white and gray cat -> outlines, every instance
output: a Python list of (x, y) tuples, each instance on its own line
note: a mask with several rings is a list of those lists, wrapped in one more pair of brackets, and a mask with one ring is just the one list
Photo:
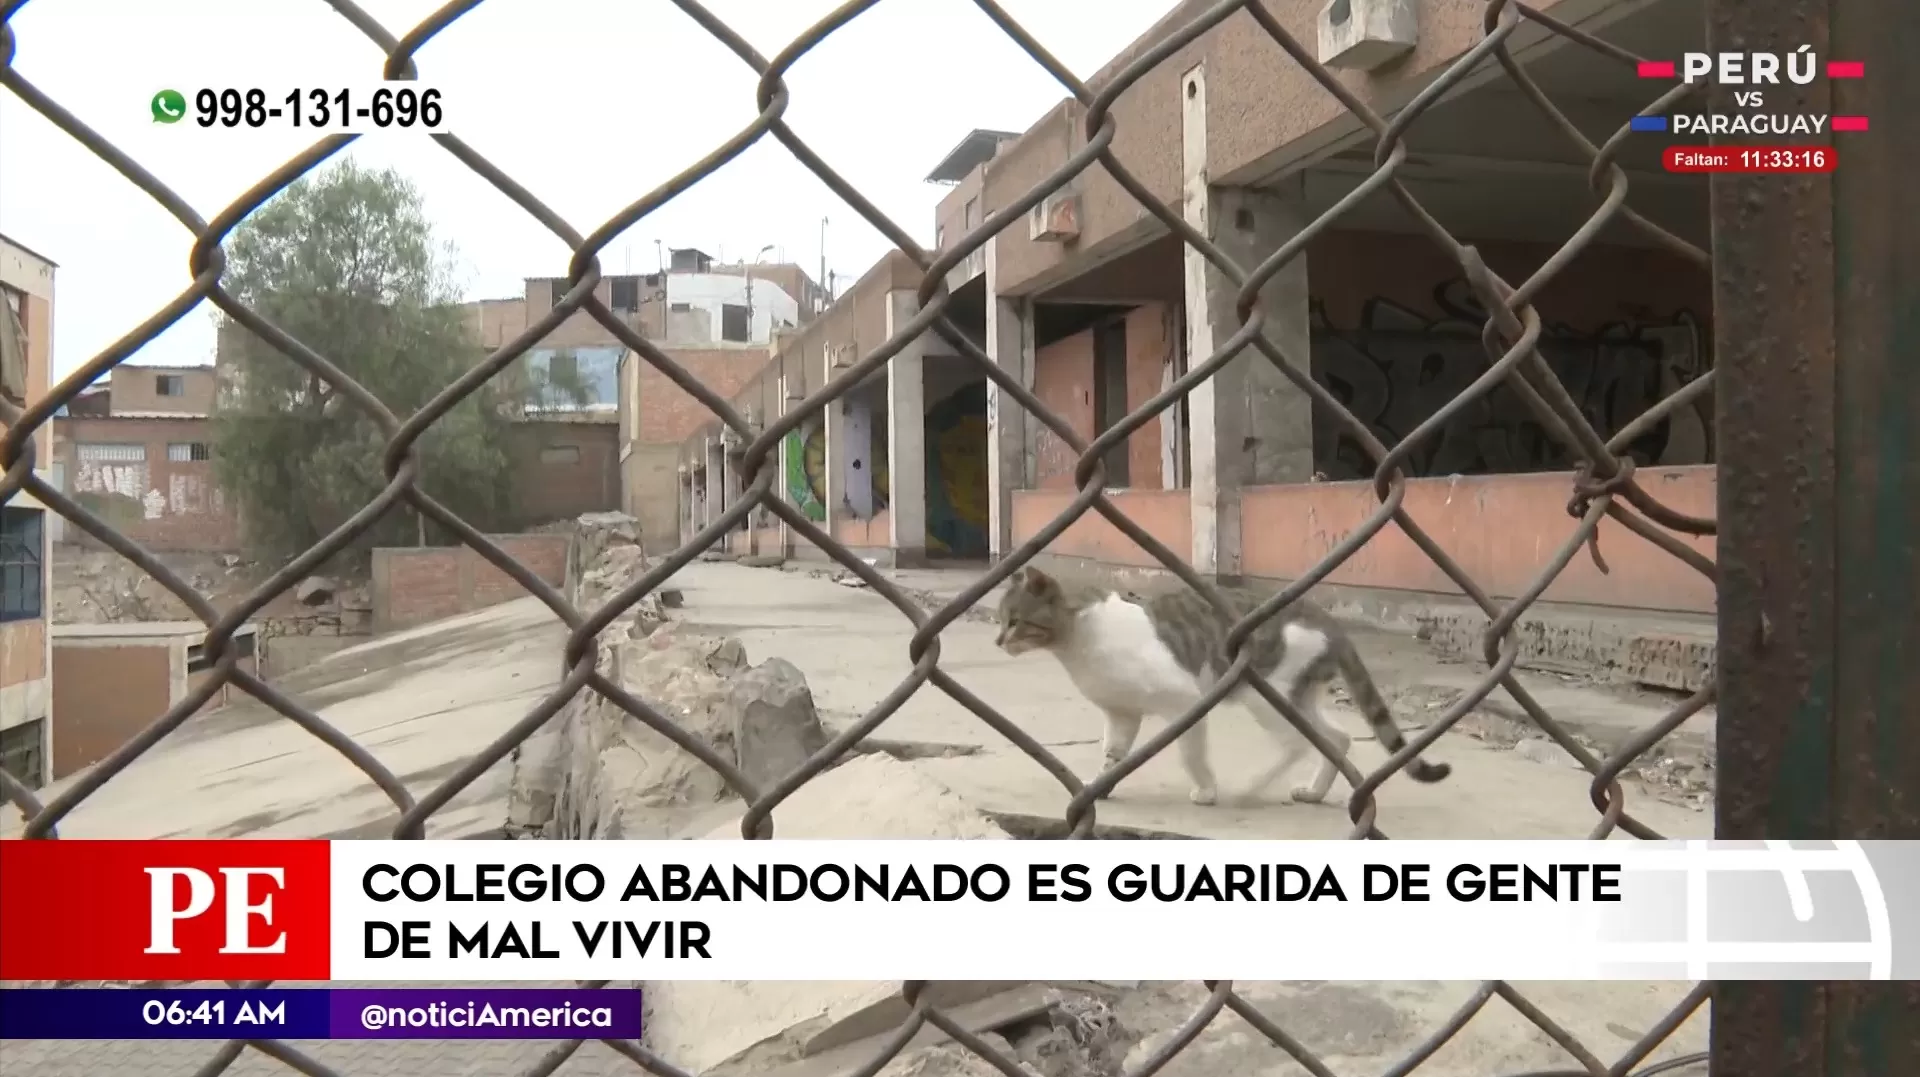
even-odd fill
[[(1174, 720), (1186, 713), (1224, 670), (1225, 627), (1207, 600), (1185, 587), (1139, 601), (1105, 590), (1071, 591), (1038, 569), (1024, 568), (1009, 578), (1000, 604), (998, 646), (1012, 656), (1042, 649), (1056, 656), (1079, 691), (1106, 714), (1104, 757), (1109, 768), (1132, 749), (1144, 716)], [(1302, 599), (1267, 620), (1245, 643), (1253, 672), (1264, 679), (1345, 756), (1352, 738), (1323, 719), (1319, 700), (1336, 674), (1346, 681), (1353, 701), (1390, 753), (1407, 743), (1346, 632), (1332, 616)], [(1278, 744), (1279, 760), (1247, 791), (1253, 798), (1315, 750), (1277, 708), (1244, 684), (1223, 699), (1249, 711)], [(1205, 737), (1209, 714), (1178, 741), (1180, 759), (1192, 783), (1190, 798), (1196, 804), (1216, 804), (1218, 792)], [(1340, 771), (1323, 756), (1311, 784), (1292, 790), (1294, 801), (1323, 802)], [(1450, 766), (1415, 758), (1405, 770), (1415, 781), (1435, 783), (1449, 776)], [(1237, 618), (1259, 604), (1259, 597), (1242, 589), (1216, 588)]]

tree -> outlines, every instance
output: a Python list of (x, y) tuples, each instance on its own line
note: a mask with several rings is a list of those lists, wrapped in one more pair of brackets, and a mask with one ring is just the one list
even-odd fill
[[(485, 357), (452, 281), (452, 250), (437, 242), (416, 189), (396, 171), (361, 169), (348, 160), (294, 184), (237, 227), (229, 243), (224, 285), (241, 302), (332, 362), (404, 420)], [(236, 508), (251, 554), (282, 562), (308, 548), (377, 496), (387, 482), (381, 467), (387, 436), (358, 405), (242, 326), (227, 324), (221, 334), (222, 390), (213, 418), (215, 470), (220, 486)], [(498, 530), (512, 522), (507, 426), (528, 400), (578, 394), (578, 386), (555, 387), (517, 363), (443, 416), (416, 442), (420, 488), (477, 528)], [(347, 557), (361, 563), (372, 546), (451, 540), (404, 505), (392, 510), (357, 541)]]

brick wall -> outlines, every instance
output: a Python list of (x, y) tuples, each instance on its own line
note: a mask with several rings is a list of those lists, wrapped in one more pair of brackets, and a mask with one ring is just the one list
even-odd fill
[[(645, 444), (680, 443), (714, 417), (710, 411), (653, 366), (631, 355), (626, 362), (638, 364), (639, 419), (635, 439)], [(768, 349), (669, 349), (666, 354), (723, 399), (730, 399), (769, 364), (770, 356)]]
[[(55, 425), (68, 493), (135, 541), (152, 550), (228, 550), (240, 547), (236, 517), (214, 480), (210, 452), (182, 449), (170, 454), (170, 446), (212, 447), (210, 424), (201, 418), (149, 418), (97, 417), (56, 419)], [(97, 546), (96, 540), (74, 525), (64, 529), (67, 540)], [(114, 450), (88, 450), (86, 446), (116, 446)], [(202, 459), (171, 459), (182, 454)]]
[(621, 504), (618, 428), (614, 423), (553, 420), (524, 420), (513, 424), (508, 452), (513, 474), (510, 508), (517, 526), (523, 527), (576, 517), (584, 513), (616, 510)]
[[(525, 597), (528, 592), (518, 583), (466, 547), (400, 548), (374, 549), (370, 592), (374, 633), (385, 633)], [(501, 547), (543, 581), (559, 589), (564, 583), (570, 536), (566, 534), (491, 535)]]

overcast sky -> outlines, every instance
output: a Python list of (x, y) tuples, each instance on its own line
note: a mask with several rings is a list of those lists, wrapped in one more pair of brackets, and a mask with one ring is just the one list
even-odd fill
[[(552, 207), (582, 235), (719, 144), (753, 119), (755, 75), (668, 0), (486, 0), (417, 54), (421, 83), (443, 90), (447, 126)], [(159, 89), (262, 88), (279, 97), (292, 89), (364, 87), (378, 81), (383, 55), (322, 0), (31, 0), (14, 18), (18, 72), (153, 172), (208, 218), (315, 138), (279, 124), (256, 130), (154, 124), (148, 106)], [(967, 0), (883, 0), (801, 60), (787, 78), (793, 98), (785, 117), (804, 140), (924, 244), (932, 242), (932, 210), (944, 190), (922, 179), (970, 128), (1024, 130), (1066, 94)], [(186, 287), (192, 237), (158, 205), (10, 92), (0, 91), (0, 231), (56, 262), (55, 378), (85, 362)], [(628, 231), (601, 254), (606, 273), (657, 269), (656, 242), (735, 259), (770, 244), (817, 275), (824, 215), (828, 266), (848, 283), (884, 252), (886, 243), (771, 137)], [(418, 185), (442, 237), (455, 245), (469, 298), (519, 295), (522, 277), (563, 274), (567, 248), (425, 135), (371, 134), (345, 151), (363, 165), (398, 168)], [(1170, 0), (1001, 0), (1002, 4), (1078, 75), (1089, 76), (1173, 6)], [(708, 0), (708, 5), (768, 58), (837, 5), (825, 0)], [(203, 304), (133, 358), (151, 364), (210, 363), (214, 337), (211, 308)], [(363, 0), (365, 8), (398, 36), (438, 6), (438, 0)]]

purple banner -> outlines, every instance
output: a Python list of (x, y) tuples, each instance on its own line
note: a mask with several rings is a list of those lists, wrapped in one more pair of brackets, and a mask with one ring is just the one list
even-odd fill
[(635, 1039), (641, 1035), (641, 992), (635, 989), (446, 988), (328, 989), (329, 1038), (340, 1039)]

